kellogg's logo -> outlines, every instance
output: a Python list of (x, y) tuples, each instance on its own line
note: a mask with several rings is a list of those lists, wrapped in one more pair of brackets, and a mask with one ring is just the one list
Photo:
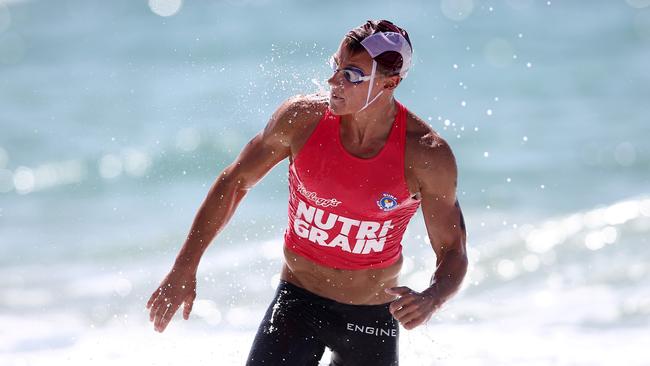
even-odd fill
[(323, 207), (331, 207), (329, 206), (335, 207), (342, 203), (342, 202), (334, 198), (329, 199), (323, 198), (318, 197), (315, 192), (311, 192), (306, 189), (301, 183), (299, 183), (298, 190), (302, 195), (316, 204)]

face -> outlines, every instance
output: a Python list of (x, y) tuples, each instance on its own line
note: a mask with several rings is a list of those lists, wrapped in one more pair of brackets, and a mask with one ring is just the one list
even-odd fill
[[(333, 56), (339, 71), (333, 73), (328, 80), (330, 87), (330, 108), (335, 115), (343, 115), (355, 113), (362, 109), (366, 102), (370, 81), (363, 81), (359, 83), (352, 83), (346, 79), (342, 70), (348, 67), (361, 70), (365, 76), (370, 76), (372, 69), (372, 60), (370, 56), (367, 52), (360, 52), (352, 55), (342, 42), (337, 51)], [(383, 89), (385, 94), (396, 86), (399, 77), (388, 77), (376, 72), (370, 97), (371, 100)], [(378, 99), (372, 104), (376, 104), (381, 101)]]

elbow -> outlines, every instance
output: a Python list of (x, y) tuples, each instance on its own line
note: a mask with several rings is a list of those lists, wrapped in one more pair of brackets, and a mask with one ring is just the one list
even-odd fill
[(466, 253), (464, 253), (459, 260), (459, 268), (462, 275), (464, 277), (468, 270), (469, 262)]
[(466, 234), (464, 230), (461, 233), (459, 240), (459, 244), (457, 247), (458, 249), (456, 250), (458, 259), (460, 265), (463, 269), (464, 273), (466, 272), (469, 264), (467, 253), (466, 244)]
[(464, 277), (468, 270), (469, 262), (466, 250), (462, 249), (449, 251), (447, 254), (447, 260), (452, 260), (454, 263), (455, 272), (462, 277)]
[(443, 264), (453, 268), (453, 272), (462, 277), (467, 273), (469, 263), (466, 251), (464, 250), (464, 246), (452, 249), (446, 250), (439, 255), (437, 261), (437, 267), (443, 266)]
[(248, 191), (255, 184), (250, 182), (245, 175), (241, 174), (238, 170), (236, 166), (230, 165), (221, 173), (217, 179), (216, 185), (224, 187), (227, 189), (232, 189), (238, 191)]

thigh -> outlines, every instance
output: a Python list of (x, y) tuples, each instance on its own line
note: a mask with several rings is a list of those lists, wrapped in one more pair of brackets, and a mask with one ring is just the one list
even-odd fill
[(339, 327), (341, 331), (332, 346), (332, 355), (331, 366), (345, 366), (368, 365), (379, 366), (398, 365), (399, 326), (397, 321), (391, 315), (387, 306), (361, 306), (342, 315)]
[(247, 366), (260, 365), (317, 365), (322, 356), (325, 346), (320, 340), (313, 327), (313, 319), (309, 319), (313, 313), (309, 308), (311, 304), (280, 283), (276, 295), (267, 310), (258, 330), (248, 357)]

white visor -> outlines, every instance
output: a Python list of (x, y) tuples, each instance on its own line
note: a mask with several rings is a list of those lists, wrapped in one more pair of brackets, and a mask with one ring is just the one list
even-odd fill
[(373, 59), (383, 53), (389, 51), (398, 52), (402, 57), (403, 63), (399, 73), (400, 77), (405, 78), (411, 65), (411, 60), (412, 50), (407, 40), (400, 33), (394, 32), (377, 32), (361, 41), (362, 46), (365, 48)]

